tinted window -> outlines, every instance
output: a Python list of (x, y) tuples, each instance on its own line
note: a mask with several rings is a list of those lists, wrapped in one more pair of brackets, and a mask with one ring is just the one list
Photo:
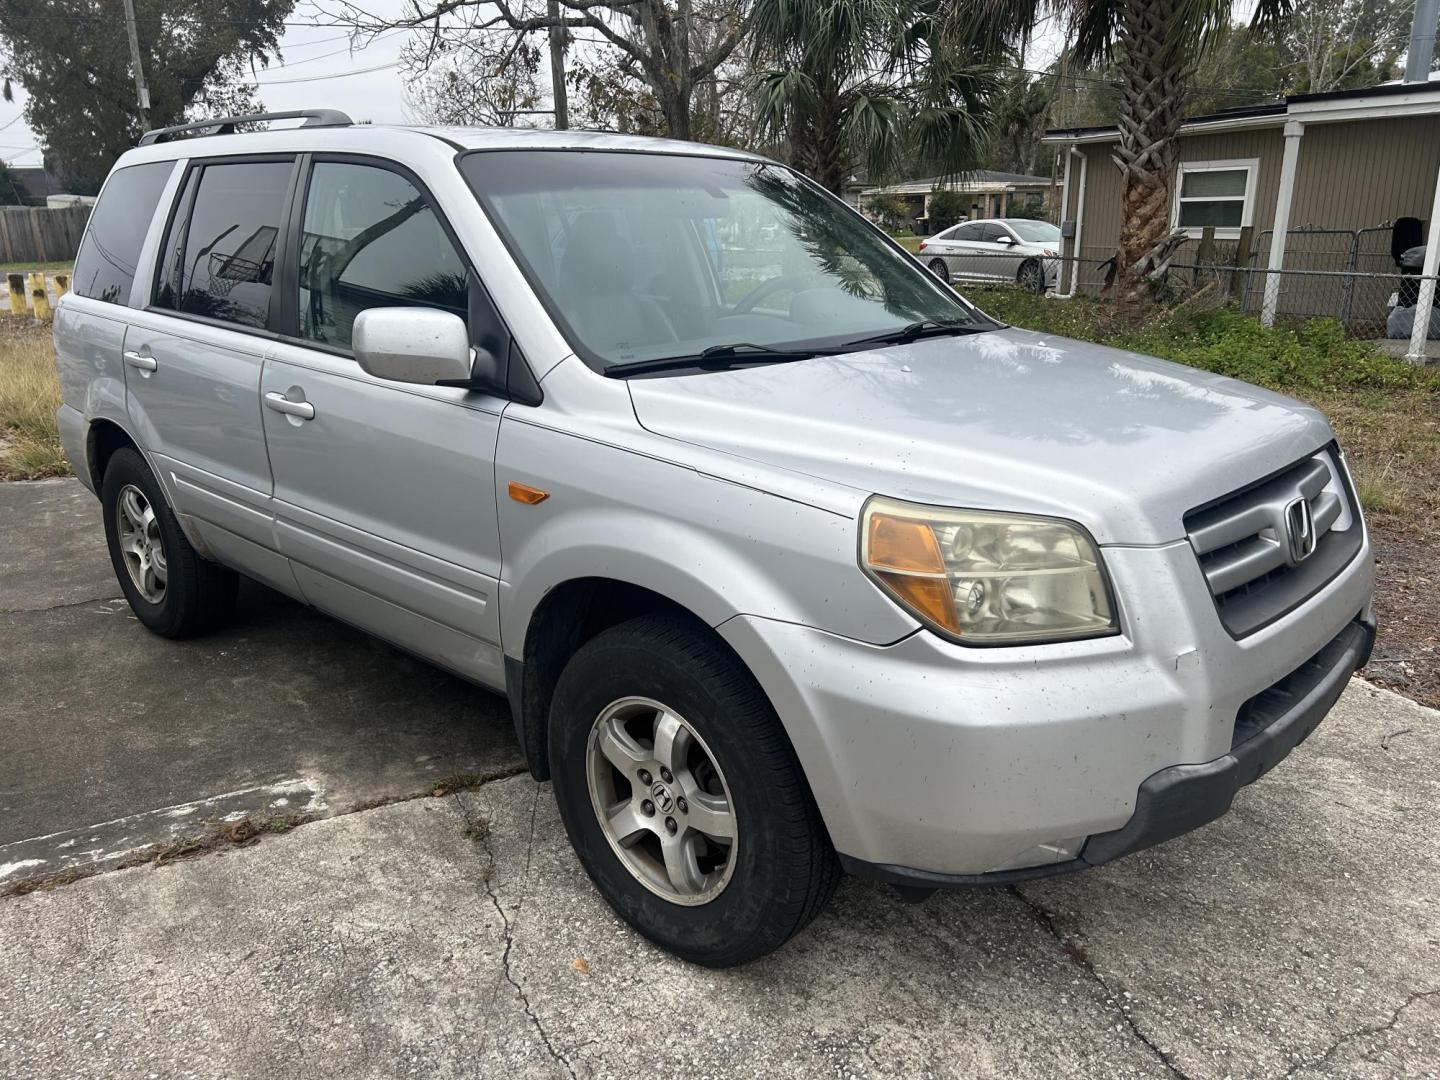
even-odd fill
[(1002, 227), (992, 224), (985, 224), (979, 226), (977, 239), (983, 242), (995, 242), (1008, 235)]
[(161, 286), (155, 302), (159, 306), (253, 327), (266, 327), (282, 208), (292, 172), (291, 161), (208, 165), (192, 174), (166, 241)]
[(305, 209), (300, 260), (300, 330), (304, 338), (348, 349), (355, 317), (364, 309), (379, 306), (432, 306), (466, 317), (467, 269), (422, 193), (400, 174), (380, 167), (319, 161), (312, 169)]
[(157, 162), (118, 169), (110, 179), (91, 216), (73, 273), (73, 288), (79, 295), (123, 305), (128, 301), (142, 246), (164, 187), (174, 166), (174, 162)]

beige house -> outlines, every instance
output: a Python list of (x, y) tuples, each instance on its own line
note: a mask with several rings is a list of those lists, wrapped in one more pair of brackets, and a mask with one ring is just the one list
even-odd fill
[[(1268, 324), (1279, 314), (1333, 314), (1341, 301), (1356, 318), (1379, 312), (1380, 321), (1396, 280), (1366, 277), (1397, 273), (1391, 249), (1397, 220), (1408, 218), (1432, 222), (1440, 218), (1440, 80), (1297, 96), (1276, 103), (1232, 109), (1187, 120), (1181, 130), (1179, 167), (1172, 187), (1171, 224), (1198, 240), (1207, 226), (1213, 228), (1217, 251), (1227, 263), (1241, 244), (1240, 259), (1260, 272), (1248, 275), (1251, 305)], [(1043, 140), (1060, 148), (1065, 163), (1061, 219), (1068, 224), (1064, 255), (1081, 262), (1066, 264), (1059, 291), (1066, 296), (1101, 280), (1094, 267), (1117, 250), (1122, 214), (1122, 177), (1111, 156), (1120, 134), (1115, 127), (1049, 130)], [(1425, 275), (1435, 276), (1440, 229), (1429, 228)], [(1266, 268), (1294, 270), (1296, 276), (1265, 273)], [(1427, 324), (1416, 314), (1417, 341)], [(1420, 300), (1435, 291), (1422, 285)]]
[(899, 195), (911, 205), (911, 217), (928, 219), (931, 195), (942, 189), (958, 192), (968, 198), (969, 208), (967, 215), (968, 219), (1004, 217), (1013, 198), (1031, 207), (1040, 208), (1053, 188), (1053, 182), (1047, 177), (1002, 172), (991, 170), (975, 170), (952, 177), (936, 176), (864, 188), (858, 193), (862, 211), (874, 196)]

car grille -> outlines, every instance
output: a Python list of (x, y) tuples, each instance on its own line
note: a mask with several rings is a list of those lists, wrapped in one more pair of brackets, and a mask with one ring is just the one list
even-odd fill
[(1362, 533), (1351, 488), (1333, 446), (1303, 460), (1273, 476), (1186, 514), (1185, 528), (1226, 629), (1237, 638), (1253, 632), (1302, 603), (1337, 575), (1361, 548)]

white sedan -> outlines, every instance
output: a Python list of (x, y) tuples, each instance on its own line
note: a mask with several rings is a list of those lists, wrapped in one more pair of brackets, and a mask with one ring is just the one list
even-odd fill
[(962, 223), (920, 242), (917, 256), (934, 273), (948, 283), (963, 281), (996, 283), (1013, 282), (1030, 291), (1040, 292), (1058, 285), (1061, 230), (1051, 223), (1030, 219), (981, 219)]

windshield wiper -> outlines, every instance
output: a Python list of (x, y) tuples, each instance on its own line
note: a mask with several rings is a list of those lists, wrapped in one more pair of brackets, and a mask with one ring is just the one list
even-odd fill
[(922, 337), (949, 334), (961, 335), (981, 332), (991, 328), (974, 322), (954, 323), (931, 319), (925, 319), (911, 323), (900, 329), (857, 339), (846, 342), (844, 348), (849, 349), (864, 345), (878, 344), (903, 344)]
[(804, 360), (823, 355), (835, 355), (843, 350), (832, 348), (807, 348), (793, 349), (765, 346), (744, 342), (711, 346), (698, 353), (611, 365), (604, 370), (608, 377), (624, 377), (629, 375), (688, 368), (699, 368), (705, 370), (723, 370), (740, 365), (775, 363)]

